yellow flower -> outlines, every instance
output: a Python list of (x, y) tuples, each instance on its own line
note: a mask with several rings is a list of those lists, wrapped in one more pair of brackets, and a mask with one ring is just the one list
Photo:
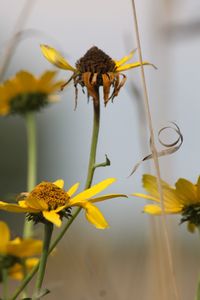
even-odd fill
[(55, 78), (56, 72), (52, 71), (46, 71), (38, 78), (26, 71), (20, 71), (13, 77), (6, 81), (0, 85), (0, 115), (6, 115), (14, 113), (18, 113), (23, 114), (30, 111), (37, 111), (52, 101), (52, 94), (56, 92), (62, 83), (61, 81), (55, 82)]
[(29, 193), (22, 193), (25, 195), (25, 199), (21, 200), (16, 204), (6, 203), (0, 200), (0, 209), (7, 211), (14, 212), (24, 212), (29, 213), (29, 218), (36, 222), (43, 222), (47, 221), (51, 222), (57, 226), (60, 227), (62, 223), (62, 217), (70, 215), (70, 208), (74, 206), (78, 206), (84, 208), (87, 220), (91, 223), (97, 228), (102, 229), (108, 227), (108, 224), (100, 211), (94, 204), (94, 203), (105, 200), (118, 197), (126, 197), (125, 195), (119, 194), (110, 194), (101, 196), (94, 198), (92, 197), (105, 189), (116, 180), (113, 178), (109, 178), (105, 180), (80, 193), (73, 197), (72, 196), (76, 191), (78, 189), (79, 183), (77, 183), (70, 188), (67, 192), (63, 190), (64, 185), (64, 181), (60, 179), (53, 183), (49, 182), (43, 182), (38, 185)]
[[(194, 184), (187, 180), (183, 178), (181, 178), (175, 183), (175, 187), (170, 186), (170, 185), (163, 181), (162, 182), (162, 186), (164, 201), (164, 210), (166, 214), (182, 214), (181, 223), (187, 221), (189, 231), (193, 232), (196, 226), (200, 226), (200, 177), (199, 177), (196, 184)], [(143, 177), (143, 185), (149, 194), (134, 193), (133, 195), (139, 197), (151, 200), (158, 204), (151, 204), (145, 205), (144, 210), (145, 213), (156, 215), (161, 215), (162, 211), (160, 202), (160, 198), (157, 186), (157, 182), (156, 177), (148, 174), (144, 174)]]
[(24, 258), (40, 254), (42, 249), (42, 242), (41, 240), (27, 239), (22, 239), (18, 237), (12, 240), (10, 238), (10, 231), (6, 223), (2, 221), (0, 221), (0, 256), (8, 256), (8, 255), (20, 258)]
[[(118, 94), (121, 88), (125, 84), (126, 76), (120, 72), (141, 66), (139, 62), (125, 64), (133, 57), (134, 51), (132, 51), (129, 55), (124, 57), (120, 60), (116, 61), (112, 59), (106, 54), (101, 50), (96, 47), (90, 48), (83, 57), (78, 60), (75, 67), (71, 66), (62, 56), (58, 51), (53, 48), (46, 45), (41, 45), (42, 52), (46, 59), (54, 65), (61, 69), (67, 70), (73, 72), (73, 74), (69, 80), (62, 87), (62, 88), (67, 84), (73, 79), (76, 92), (76, 101), (78, 92), (77, 87), (78, 83), (82, 88), (87, 87), (88, 95), (92, 97), (96, 104), (99, 100), (99, 87), (103, 86), (104, 101), (105, 106), (109, 100), (113, 100)], [(143, 65), (153, 65), (148, 62), (144, 61)], [(110, 89), (111, 85), (114, 88), (110, 96)]]
[[(8, 273), (9, 277), (13, 278), (11, 279), (19, 280), (19, 281), (23, 280), (24, 276), (24, 267), (23, 265), (19, 263), (15, 263), (12, 267), (9, 268)], [(25, 263), (26, 272), (29, 273), (32, 269), (34, 266), (38, 264), (39, 260), (38, 258), (29, 258), (27, 259), (26, 259), (24, 263)]]

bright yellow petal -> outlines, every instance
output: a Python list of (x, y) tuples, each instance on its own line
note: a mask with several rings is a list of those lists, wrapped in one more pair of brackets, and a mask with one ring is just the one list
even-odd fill
[(121, 60), (115, 61), (116, 67), (118, 67), (122, 65), (132, 58), (134, 53), (135, 53), (136, 49), (135, 49), (133, 50), (132, 50), (128, 56), (124, 56)]
[(64, 180), (60, 179), (57, 180), (52, 183), (61, 189), (63, 189), (64, 185)]
[(91, 202), (89, 203), (94, 203), (104, 201), (110, 199), (118, 198), (119, 197), (123, 197), (128, 198), (128, 196), (124, 194), (106, 194), (108, 195), (104, 195), (99, 197), (93, 198), (89, 200)]
[(86, 216), (87, 220), (97, 228), (100, 229), (104, 229), (109, 227), (109, 226), (103, 215), (97, 207), (92, 204), (88, 203), (84, 205), (84, 208), (86, 212)]
[(45, 219), (46, 219), (58, 227), (60, 227), (62, 224), (59, 214), (58, 214), (54, 211), (44, 211), (42, 212)]
[(31, 196), (28, 196), (25, 200), (28, 207), (30, 207), (30, 209), (34, 208), (32, 209), (39, 211), (47, 210), (48, 208), (48, 206), (46, 202), (42, 199), (35, 199)]
[(16, 81), (19, 87), (21, 93), (25, 93), (36, 92), (37, 90), (37, 78), (36, 78), (30, 73), (26, 71), (21, 71), (16, 74)]
[(35, 212), (36, 210), (29, 207), (28, 208), (24, 207), (21, 207), (20, 205), (8, 203), (1, 201), (0, 202), (0, 210), (8, 211), (11, 212), (22, 213), (31, 212)]
[(69, 200), (71, 206), (72, 205), (76, 205), (83, 202), (87, 201), (90, 198), (94, 196), (99, 193), (105, 189), (114, 182), (117, 180), (114, 178), (109, 178), (105, 180), (80, 193), (76, 196), (73, 198)]
[(178, 180), (175, 185), (176, 186), (176, 190), (178, 197), (182, 199), (182, 203), (185, 205), (188, 205), (198, 203), (197, 186), (193, 184), (189, 181), (185, 179), (182, 178)]
[(10, 231), (6, 223), (2, 221), (0, 221), (0, 254), (5, 254), (7, 249), (7, 245), (10, 239)]
[(160, 199), (157, 198), (147, 194), (138, 193), (135, 193), (131, 195), (134, 196), (145, 199), (150, 200), (157, 202), (161, 203), (160, 202)]
[(41, 254), (42, 250), (42, 241), (38, 240), (28, 239), (23, 240), (18, 238), (14, 240), (9, 242), (7, 246), (7, 250), (8, 254), (21, 258), (28, 257), (36, 255)]
[(81, 183), (77, 183), (75, 184), (66, 192), (69, 196), (70, 197), (76, 192), (80, 184)]
[(49, 45), (40, 45), (42, 52), (46, 59), (54, 65), (58, 67), (59, 68), (72, 71), (74, 72), (77, 70), (71, 66), (63, 57), (58, 51), (53, 48), (48, 46)]
[[(119, 72), (128, 70), (134, 68), (141, 66), (140, 62), (136, 62), (136, 63), (127, 64), (116, 68), (116, 71)], [(149, 65), (152, 66), (156, 69), (157, 69), (156, 66), (146, 61), (145, 61), (141, 64), (145, 65)]]
[[(142, 210), (146, 213), (156, 215), (160, 215), (162, 214), (162, 210), (160, 206), (151, 204), (149, 205), (145, 205), (144, 209)], [(171, 209), (165, 208), (165, 214), (175, 214), (180, 213), (183, 211), (179, 208), (175, 209), (177, 208)]]

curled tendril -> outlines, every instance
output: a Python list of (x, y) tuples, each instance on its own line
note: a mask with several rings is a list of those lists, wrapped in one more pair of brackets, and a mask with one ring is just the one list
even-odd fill
[[(168, 149), (164, 149), (158, 152), (157, 153), (158, 157), (160, 157), (172, 154), (179, 150), (183, 142), (183, 136), (178, 125), (174, 122), (170, 122), (175, 126), (166, 126), (160, 129), (158, 133), (158, 140), (161, 145), (167, 148)], [(168, 130), (166, 129), (171, 129), (175, 131), (177, 133), (178, 137), (173, 143), (165, 143), (161, 140), (160, 136), (163, 131)], [(129, 176), (133, 175), (140, 165), (145, 161), (149, 160), (153, 158), (153, 154), (152, 153), (146, 156), (137, 163), (133, 168)], [(151, 138), (150, 140), (150, 146), (151, 144)]]

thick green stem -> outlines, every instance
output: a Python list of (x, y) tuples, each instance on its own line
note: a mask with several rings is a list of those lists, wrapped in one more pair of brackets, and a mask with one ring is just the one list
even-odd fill
[(39, 266), (38, 273), (36, 281), (36, 290), (33, 299), (39, 299), (39, 296), (41, 289), (45, 273), (47, 261), (51, 239), (53, 230), (53, 224), (49, 222), (44, 225), (45, 229), (44, 234), (43, 248), (42, 253), (40, 260)]
[[(93, 102), (94, 111), (93, 122), (93, 128), (91, 144), (90, 155), (88, 169), (87, 177), (85, 186), (85, 190), (91, 186), (95, 170), (98, 165), (95, 165), (96, 161), (96, 153), (98, 141), (100, 122), (100, 101), (98, 105)], [(81, 208), (77, 208), (74, 212), (72, 216), (65, 225), (60, 233), (54, 241), (51, 246), (49, 250), (49, 255), (57, 245), (73, 222), (79, 214), (81, 210)], [(31, 280), (38, 270), (39, 266), (39, 264), (38, 263), (31, 271), (24, 280), (21, 285), (21, 286), (18, 287), (10, 300), (15, 300), (21, 292)]]
[[(36, 130), (36, 126), (35, 113), (31, 112), (30, 112), (26, 114), (26, 118), (27, 136), (28, 156), (27, 171), (27, 189), (29, 193), (34, 188), (36, 184), (37, 168), (37, 149)], [(29, 238), (33, 236), (33, 223), (30, 221), (25, 220), (24, 227), (23, 237), (25, 238)]]
[(7, 299), (8, 291), (8, 272), (7, 268), (3, 268), (2, 273), (2, 279), (3, 283), (2, 281), (3, 288), (2, 286), (3, 298), (1, 299), (5, 300)]

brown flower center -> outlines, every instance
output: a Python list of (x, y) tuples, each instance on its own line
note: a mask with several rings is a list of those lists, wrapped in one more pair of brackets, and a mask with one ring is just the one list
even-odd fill
[(68, 194), (62, 189), (58, 187), (54, 184), (49, 182), (42, 182), (34, 188), (32, 192), (30, 193), (28, 197), (29, 199), (31, 198), (35, 201), (43, 200), (47, 203), (49, 210), (53, 210), (57, 208), (58, 207), (65, 205), (68, 202), (69, 198)]
[(76, 67), (80, 73), (90, 72), (93, 73), (104, 74), (109, 72), (113, 72), (116, 66), (114, 61), (106, 54), (101, 50), (94, 46), (95, 47), (90, 48), (83, 57), (78, 60), (76, 64)]

